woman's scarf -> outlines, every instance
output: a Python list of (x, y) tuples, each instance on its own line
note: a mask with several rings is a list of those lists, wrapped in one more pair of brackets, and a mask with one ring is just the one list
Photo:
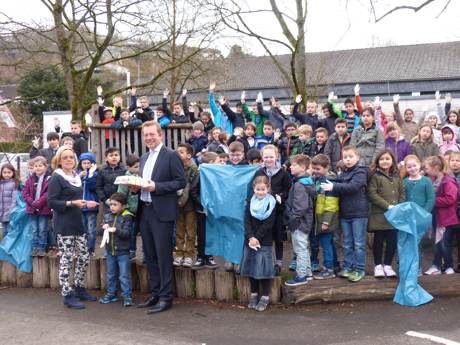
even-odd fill
[(68, 182), (73, 186), (77, 187), (81, 187), (82, 184), (80, 176), (74, 171), (72, 172), (72, 176), (68, 175), (60, 168), (59, 168), (55, 170), (55, 173), (61, 176)]
[(275, 198), (272, 195), (268, 194), (262, 199), (258, 199), (254, 194), (252, 197), (250, 203), (250, 212), (253, 217), (261, 221), (267, 219), (271, 214), (275, 208), (276, 202)]
[(270, 178), (277, 174), (281, 167), (280, 163), (277, 161), (276, 160), (274, 167), (270, 169), (267, 167), (265, 167), (266, 176)]

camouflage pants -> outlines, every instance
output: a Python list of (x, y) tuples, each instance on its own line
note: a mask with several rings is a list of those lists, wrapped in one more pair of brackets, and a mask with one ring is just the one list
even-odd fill
[(62, 295), (65, 296), (72, 294), (72, 288), (70, 282), (70, 276), (74, 256), (76, 259), (76, 263), (74, 277), (74, 285), (80, 287), (84, 287), (86, 271), (89, 263), (89, 254), (87, 244), (87, 234), (76, 236), (63, 236), (58, 234), (57, 237), (58, 247), (60, 252), (59, 275), (59, 282), (62, 289)]

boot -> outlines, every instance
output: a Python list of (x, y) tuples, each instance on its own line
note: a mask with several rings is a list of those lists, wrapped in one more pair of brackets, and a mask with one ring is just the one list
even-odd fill
[(85, 288), (76, 286), (75, 289), (75, 294), (74, 292), (75, 297), (81, 300), (82, 301), (96, 301), (97, 299), (97, 298), (89, 294)]
[(85, 307), (85, 305), (78, 300), (80, 299), (76, 298), (73, 294), (65, 296), (64, 297), (64, 305), (68, 307), (68, 308), (77, 309), (84, 309)]

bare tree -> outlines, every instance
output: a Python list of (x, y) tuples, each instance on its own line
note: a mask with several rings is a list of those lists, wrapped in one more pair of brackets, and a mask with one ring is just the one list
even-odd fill
[[(398, 1), (398, 5), (386, 10), (381, 14), (377, 14), (376, 5), (373, 0), (369, 0), (371, 9), (371, 12), (373, 15), (375, 23), (379, 22), (388, 16), (395, 12), (403, 10), (409, 10), (414, 12), (414, 13), (418, 12), (432, 3), (439, 2), (439, 0), (426, 0), (420, 1), (419, 5), (411, 5), (401, 4), (401, 1)], [(446, 3), (437, 16), (438, 17), (443, 13), (450, 4), (452, 0), (442, 0)]]
[[(150, 54), (160, 59), (166, 55), (173, 40), (181, 41), (182, 31), (172, 35), (164, 26), (165, 18), (170, 16), (170, 3), (164, 0), (89, 0), (83, 1), (61, 0), (41, 0), (52, 18), (51, 23), (23, 22), (17, 21), (1, 12), (0, 31), (3, 46), (12, 51), (20, 51), (24, 57), (21, 61), (16, 60), (12, 63), (29, 62), (40, 56), (47, 56), (47, 61), (58, 62), (64, 71), (65, 82), (73, 117), (80, 120), (91, 105), (84, 102), (84, 95), (95, 73), (104, 68), (123, 63), (141, 56)], [(154, 74), (136, 87), (141, 88), (154, 84), (166, 74), (182, 65), (199, 53), (201, 49), (189, 49), (171, 63), (167, 64), (159, 62)], [(110, 97), (128, 89), (131, 86), (123, 85), (106, 93), (104, 97)]]
[[(306, 45), (305, 41), (306, 29), (306, 20), (308, 9), (307, 5), (308, 0), (295, 0), (295, 15), (294, 17), (281, 9), (276, 0), (269, 0), (271, 8), (267, 9), (243, 8), (237, 0), (209, 0), (211, 5), (218, 10), (221, 20), (227, 27), (236, 32), (256, 39), (266, 51), (290, 88), (293, 94), (302, 94), (305, 101), (307, 95), (306, 74)], [(267, 12), (273, 15), (282, 32), (283, 37), (268, 37), (262, 33), (256, 31), (251, 24), (253, 21), (250, 16), (262, 12)], [(290, 59), (288, 67), (282, 63), (278, 55), (274, 53), (273, 46), (281, 47), (288, 50), (290, 54)]]

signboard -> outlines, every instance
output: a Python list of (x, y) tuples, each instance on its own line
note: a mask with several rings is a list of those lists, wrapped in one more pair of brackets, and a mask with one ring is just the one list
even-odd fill
[(71, 127), (70, 123), (72, 119), (72, 115), (70, 111), (51, 111), (49, 112), (43, 112), (43, 147), (48, 147), (48, 144), (46, 140), (46, 137), (49, 132), (56, 132), (56, 127), (60, 128), (59, 135), (66, 132), (70, 132)]

